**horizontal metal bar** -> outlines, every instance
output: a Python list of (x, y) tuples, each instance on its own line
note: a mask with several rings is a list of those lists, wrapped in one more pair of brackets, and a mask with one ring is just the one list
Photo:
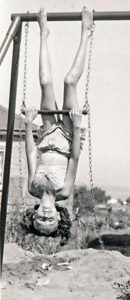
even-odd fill
[[(20, 133), (18, 132), (22, 133), (25, 133), (25, 129), (14, 129), (13, 131), (14, 135), (16, 133)], [(7, 129), (0, 129), (0, 135), (2, 133), (6, 133), (7, 131)], [(32, 131), (35, 133), (38, 131), (34, 129)]]
[[(95, 12), (94, 10), (93, 15), (93, 17), (95, 21), (100, 21), (123, 20), (130, 20), (130, 11), (116, 11), (108, 12), (110, 11), (102, 12)], [(81, 21), (82, 19), (82, 13), (80, 12), (57, 12), (53, 13), (47, 13), (47, 20), (50, 21)], [(16, 14), (12, 14), (11, 17), (12, 21), (16, 16), (19, 16), (21, 19), (21, 21), (28, 21), (32, 22), (33, 21), (37, 21), (37, 13), (18, 13)]]
[(13, 20), (10, 26), (3, 42), (0, 48), (0, 64), (1, 64), (3, 60), (10, 45), (10, 44), (15, 36), (21, 22), (20, 17), (17, 15)]
[(99, 21), (117, 21), (126, 20), (130, 20), (130, 11), (115, 11), (109, 12), (105, 11), (107, 12), (94, 12), (94, 20)]
[[(47, 21), (78, 21), (79, 19), (79, 22), (82, 18), (81, 12), (79, 13), (74, 13), (68, 12), (70, 13), (64, 13), (60, 12), (58, 13), (47, 13)], [(21, 21), (28, 21), (32, 22), (33, 21), (37, 21), (38, 19), (37, 20), (38, 13), (21, 13), (23, 14), (19, 13), (21, 14), (13, 14), (11, 15), (11, 19), (12, 19), (17, 16), (17, 15), (21, 17)]]
[[(66, 115), (69, 114), (70, 110), (38, 110), (38, 114), (50, 115), (57, 114), (62, 114)], [(88, 113), (87, 109), (83, 109), (82, 112), (83, 115), (87, 115)], [(25, 112), (23, 109), (22, 113), (25, 114)]]

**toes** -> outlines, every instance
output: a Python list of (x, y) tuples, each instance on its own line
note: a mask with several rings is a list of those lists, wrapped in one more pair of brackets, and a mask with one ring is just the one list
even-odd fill
[(41, 8), (40, 11), (45, 17), (47, 13), (46, 14), (46, 9), (45, 8)]
[(47, 15), (45, 8), (41, 7), (43, 8), (40, 8), (39, 15), (38, 13), (39, 17), (45, 16), (44, 17), (48, 16)]
[(82, 10), (82, 14), (83, 14), (88, 11), (87, 10), (86, 6), (85, 5)]
[(87, 10), (85, 5), (82, 10), (83, 12)]

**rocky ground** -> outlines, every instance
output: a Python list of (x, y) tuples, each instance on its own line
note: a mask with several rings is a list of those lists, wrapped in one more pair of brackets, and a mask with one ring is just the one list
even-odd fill
[(59, 300), (67, 298), (67, 300), (80, 300), (78, 299), (87, 300), (114, 300), (118, 299), (125, 300), (130, 300), (130, 259), (119, 252), (113, 251), (88, 249), (66, 250), (50, 255), (43, 255), (37, 252), (30, 252), (22, 249), (15, 243), (7, 243), (5, 245), (3, 271), (2, 291), (1, 289), (2, 300), (14, 300), (18, 299), (25, 300), (44, 300), (42, 299), (52, 300), (56, 299)]
[[(37, 236), (31, 233), (26, 234), (21, 227), (18, 216), (13, 216), (12, 221), (8, 222), (6, 233), (6, 240), (4, 252), (3, 274), (1, 294), (1, 300), (36, 300), (55, 300), (61, 300), (65, 298), (68, 300), (117, 300), (130, 300), (130, 229), (127, 228), (119, 230), (111, 229), (102, 222), (99, 235), (99, 227), (95, 232), (94, 221), (93, 217), (87, 219), (87, 223), (82, 219), (74, 219), (71, 233), (71, 237), (66, 244), (62, 246), (60, 237), (53, 238), (51, 237)], [(101, 248), (101, 242), (102, 240), (103, 244)], [(99, 236), (102, 237), (100, 241)]]

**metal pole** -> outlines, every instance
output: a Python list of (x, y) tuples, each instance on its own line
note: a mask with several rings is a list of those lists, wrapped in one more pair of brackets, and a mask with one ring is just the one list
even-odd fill
[(0, 249), (1, 253), (1, 260), (0, 262), (1, 274), (2, 272), (3, 255), (4, 249), (4, 245), (5, 229), (6, 223), (7, 205), (8, 201), (9, 183), (10, 172), (11, 162), (12, 147), (13, 139), (13, 135), (14, 123), (15, 115), (16, 95), (17, 85), (18, 71), (19, 59), (20, 49), (21, 31), (21, 27), (19, 24), (19, 28), (16, 36), (14, 39), (13, 55), (12, 66), (11, 76), (10, 93), (9, 105), (8, 118), (7, 134), (6, 141), (5, 163), (4, 166), (3, 187), (2, 193), (1, 212), (1, 236), (0, 241), (1, 245)]
[[(95, 21), (109, 21), (116, 20), (114, 21), (121, 20), (130, 20), (130, 11), (121, 11), (103, 12), (95, 12), (94, 10), (93, 17)], [(80, 21), (82, 20), (82, 16), (81, 12), (57, 12), (53, 13), (47, 13), (47, 20), (50, 21)], [(11, 17), (12, 21), (16, 16), (20, 16), (22, 22), (23, 21), (28, 21), (32, 22), (33, 21), (37, 21), (37, 13), (18, 13), (16, 14), (12, 14)]]
[(0, 66), (8, 49), (13, 38), (14, 38), (20, 23), (21, 23), (21, 20), (19, 16), (16, 16), (13, 20), (9, 28), (5, 38), (0, 48)]
[[(71, 110), (38, 110), (38, 114), (51, 115), (57, 114), (61, 114), (68, 115), (70, 111)], [(82, 112), (82, 114), (87, 115), (88, 113), (87, 109), (83, 109)], [(25, 111), (22, 111), (23, 114), (25, 114)]]

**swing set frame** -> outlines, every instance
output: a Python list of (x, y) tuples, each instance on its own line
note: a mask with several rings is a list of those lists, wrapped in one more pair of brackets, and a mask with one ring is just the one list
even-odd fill
[[(22, 28), (22, 22), (37, 22), (37, 13), (18, 13), (16, 14), (12, 14), (11, 17), (12, 22), (11, 23), (4, 40), (0, 49), (0, 64), (1, 64), (13, 39), (13, 49), (12, 64), (10, 86), (9, 104), (8, 111), (7, 133), (6, 138), (6, 146), (4, 167), (3, 180), (3, 185), (1, 201), (1, 210), (0, 225), (1, 229), (0, 238), (0, 275), (2, 278), (2, 270), (4, 247), (5, 231), (7, 210), (9, 187), (10, 174), (11, 160), (13, 139), (14, 121), (15, 117), (16, 97), (18, 76), (18, 72), (20, 51), (20, 47)], [(113, 21), (130, 20), (130, 11), (125, 11), (103, 12), (97, 12), (93, 11), (93, 21)], [(47, 21), (82, 21), (82, 16), (81, 12), (56, 12), (54, 13), (47, 13)], [(56, 112), (56, 111), (49, 112), (47, 111), (38, 111), (38, 113), (55, 114), (53, 113), (66, 114), (69, 112), (64, 110)], [(86, 110), (81, 112), (84, 114), (88, 114)]]

